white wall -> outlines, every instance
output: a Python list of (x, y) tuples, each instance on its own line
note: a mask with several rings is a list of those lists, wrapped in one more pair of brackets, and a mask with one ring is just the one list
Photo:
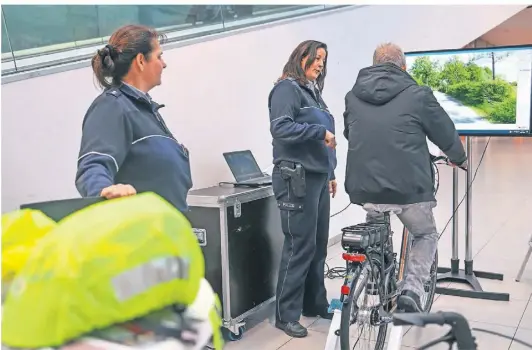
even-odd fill
[[(330, 51), (324, 97), (336, 117), (338, 138), (338, 177), (340, 192), (332, 204), (332, 213), (347, 206), (348, 199), (343, 190), (346, 143), (341, 135), (342, 127), (343, 98), (354, 82), (359, 69), (371, 64), (373, 49), (381, 42), (392, 41), (402, 46), (406, 51), (462, 47), (521, 10), (525, 6), (368, 6), (333, 13), (171, 50), (164, 53), (168, 66), (163, 77), (163, 85), (151, 93), (155, 100), (166, 105), (161, 111), (172, 131), (190, 149), (194, 187), (199, 188), (232, 178), (221, 152), (241, 149), (251, 149), (262, 167), (271, 165), (271, 141), (267, 108), (267, 96), (290, 53), (300, 41), (311, 38), (327, 42)], [(98, 92), (94, 87), (90, 67), (2, 85), (2, 212), (12, 210), (22, 203), (78, 196), (74, 183), (82, 119), (86, 110)], [(331, 221), (331, 236), (336, 235), (342, 226), (362, 221), (364, 216), (359, 208), (353, 206)]]

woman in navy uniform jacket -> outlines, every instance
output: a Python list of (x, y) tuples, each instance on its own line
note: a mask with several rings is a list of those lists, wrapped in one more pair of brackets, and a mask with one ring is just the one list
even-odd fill
[(272, 176), (273, 188), (280, 210), (282, 226), (285, 237), (277, 285), (276, 326), (292, 337), (304, 337), (309, 333), (299, 322), (301, 314), (311, 317), (319, 316), (332, 320), (332, 314), (328, 312), (328, 303), (324, 281), (324, 266), (327, 250), (330, 210), (330, 193), (334, 196), (336, 192), (336, 182), (334, 172), (336, 165), (334, 119), (321, 96), (326, 75), (327, 47), (324, 43), (310, 40), (298, 45), (291, 55), (283, 70), (283, 74), (269, 94), (270, 128), (273, 139), (273, 161), (275, 165)]
[(148, 191), (155, 192), (183, 212), (187, 211), (186, 196), (192, 185), (188, 150), (178, 142), (166, 125), (158, 110), (164, 106), (153, 101), (148, 93), (154, 87), (160, 85), (162, 72), (166, 65), (162, 57), (160, 42), (161, 36), (153, 29), (138, 25), (128, 25), (117, 30), (111, 37), (108, 44), (93, 57), (92, 64), (94, 74), (104, 91), (95, 99), (85, 115), (82, 128), (82, 137), (76, 177), (76, 187), (82, 196), (102, 196), (110, 199)]

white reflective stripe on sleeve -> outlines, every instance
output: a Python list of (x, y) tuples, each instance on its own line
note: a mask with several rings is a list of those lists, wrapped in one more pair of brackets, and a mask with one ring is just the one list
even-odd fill
[(115, 165), (117, 173), (119, 171), (119, 167), (117, 162), (116, 160), (112, 155), (104, 153), (92, 151), (84, 154), (78, 158), (78, 162), (83, 158), (88, 155), (93, 154), (95, 154), (103, 156), (110, 157), (113, 161)]
[(288, 118), (289, 119), (293, 121), (295, 120), (291, 117), (287, 115), (283, 116), (282, 116), (274, 119), (269, 122), (272, 123), (279, 120)]
[(140, 138), (132, 142), (132, 145), (144, 140), (155, 137), (159, 137), (169, 139), (179, 144), (176, 140), (171, 137), (170, 137), (163, 135), (149, 135)]
[(316, 109), (329, 113), (330, 113), (329, 110), (321, 108), (314, 106), (309, 106), (305, 107), (301, 107), (300, 110), (313, 108)]

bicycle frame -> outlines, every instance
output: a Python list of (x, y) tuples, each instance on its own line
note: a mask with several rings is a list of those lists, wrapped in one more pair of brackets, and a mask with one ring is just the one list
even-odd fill
[(408, 230), (404, 225), (403, 227), (402, 238), (400, 255), (397, 280), (399, 282), (403, 281), (405, 275), (406, 269), (406, 264), (408, 256), (410, 245), (410, 234)]

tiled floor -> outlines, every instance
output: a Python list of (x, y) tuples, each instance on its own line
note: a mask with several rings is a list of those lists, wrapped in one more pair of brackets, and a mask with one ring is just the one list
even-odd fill
[[(436, 295), (433, 310), (457, 311), (465, 315), (472, 326), (505, 334), (509, 340), (486, 333), (476, 333), (479, 349), (494, 350), (510, 349), (515, 350), (531, 349), (511, 340), (517, 338), (532, 344), (532, 260), (528, 265), (520, 283), (514, 281), (528, 247), (527, 243), (532, 232), (532, 138), (524, 139), (492, 138), (473, 185), (473, 238), (472, 249), (475, 270), (504, 273), (504, 281), (480, 280), (481, 285), (488, 291), (511, 293), (509, 302), (479, 300), (440, 295)], [(302, 339), (291, 339), (282, 332), (276, 329), (266, 320), (246, 332), (241, 340), (227, 344), (227, 350), (304, 350), (323, 350), (330, 321), (303, 318), (302, 323), (309, 328), (309, 337)], [(452, 212), (452, 170), (440, 167), (440, 186), (435, 214), (439, 229), (443, 229)], [(414, 328), (408, 329), (403, 339), (403, 349), (412, 349), (445, 333), (448, 328), (428, 327), (424, 329)], [(440, 266), (448, 266), (451, 255), (451, 236), (449, 227), (439, 242)], [(476, 167), (486, 144), (487, 138), (474, 139), (474, 153), (473, 162)], [(328, 265), (333, 266), (341, 265), (339, 244), (329, 248)], [(338, 298), (341, 280), (327, 280), (328, 298)], [(460, 227), (460, 259), (464, 258), (464, 241), (465, 213), (459, 209)], [(395, 220), (394, 231), (398, 233), (400, 228)], [(463, 178), (459, 193), (464, 194)], [(441, 345), (433, 349), (448, 349)], [(468, 288), (463, 285), (456, 285), (457, 288)]]

